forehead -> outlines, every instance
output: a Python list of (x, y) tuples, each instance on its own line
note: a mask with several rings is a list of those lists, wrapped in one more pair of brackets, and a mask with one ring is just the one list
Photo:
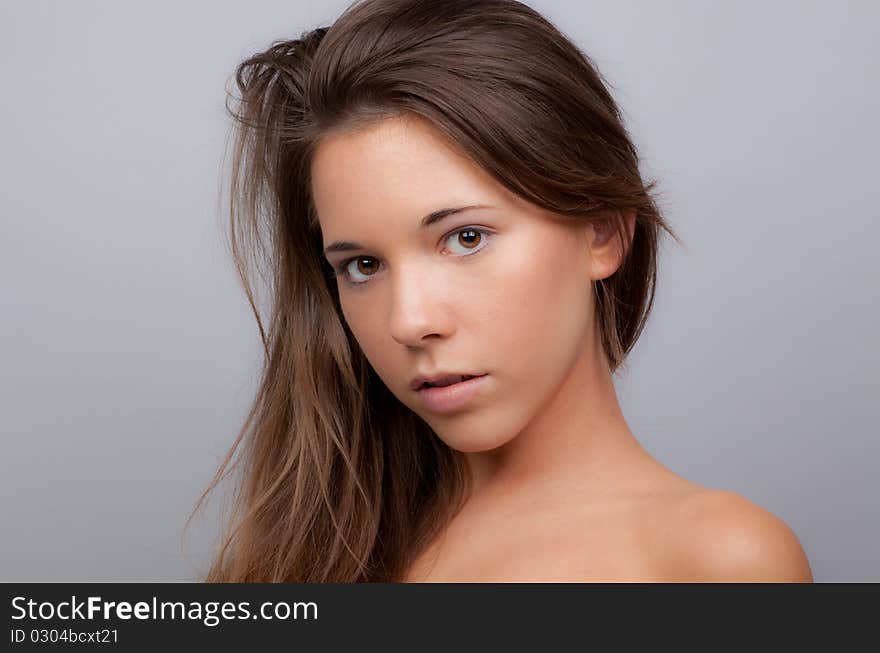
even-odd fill
[(387, 119), (356, 131), (335, 133), (325, 137), (316, 148), (311, 165), (312, 194), (322, 229), (331, 231), (365, 220), (402, 218), (408, 222), (416, 220), (440, 207), (470, 204), (477, 202), (496, 205), (509, 200), (502, 186), (457, 148), (456, 144), (425, 120), (411, 117), (398, 117)]

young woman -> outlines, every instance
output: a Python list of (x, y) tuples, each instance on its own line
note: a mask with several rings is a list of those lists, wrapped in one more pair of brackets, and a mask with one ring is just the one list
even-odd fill
[[(240, 582), (812, 580), (809, 565), (796, 536), (782, 520), (733, 492), (702, 487), (665, 468), (640, 445), (621, 414), (612, 380), (644, 327), (652, 305), (660, 231), (678, 240), (658, 210), (614, 101), (591, 61), (541, 15), (515, 0), (365, 0), (352, 5), (332, 25), (274, 45), (239, 64), (230, 230), (233, 254), (265, 345), (266, 360), (259, 389), (247, 421), (197, 508), (221, 479), (238, 466), (241, 472), (234, 513), (206, 580)], [(262, 321), (249, 276), (256, 265), (269, 285), (268, 323)]]

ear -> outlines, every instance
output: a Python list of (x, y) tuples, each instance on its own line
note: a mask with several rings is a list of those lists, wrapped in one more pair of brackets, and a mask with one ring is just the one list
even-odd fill
[(604, 216), (588, 225), (587, 239), (591, 264), (591, 279), (597, 280), (606, 278), (614, 274), (621, 265), (627, 244), (623, 243), (618, 233), (617, 222), (622, 218), (627, 235), (627, 239), (631, 243), (634, 233), (636, 212), (634, 208), (615, 212), (610, 215)]

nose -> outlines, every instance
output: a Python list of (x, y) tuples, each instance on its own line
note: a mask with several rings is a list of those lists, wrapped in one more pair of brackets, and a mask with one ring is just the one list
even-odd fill
[(436, 275), (432, 276), (427, 268), (419, 270), (416, 266), (410, 266), (406, 270), (402, 270), (390, 282), (391, 290), (389, 324), (390, 335), (398, 342), (407, 346), (421, 346), (427, 336), (448, 337), (452, 322), (444, 291)]

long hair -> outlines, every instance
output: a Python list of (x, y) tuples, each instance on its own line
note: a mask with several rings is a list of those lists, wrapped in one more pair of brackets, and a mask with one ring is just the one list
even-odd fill
[[(243, 427), (189, 519), (222, 479), (238, 466), (240, 473), (222, 540), (204, 580), (211, 582), (391, 582), (401, 580), (410, 562), (462, 505), (469, 483), (461, 453), (446, 446), (422, 419), (396, 399), (373, 371), (344, 320), (331, 270), (322, 255), (322, 238), (310, 191), (310, 158), (324, 135), (407, 114), (422, 117), (455, 141), (469, 157), (511, 191), (567, 220), (608, 222), (625, 248), (622, 264), (612, 276), (593, 283), (602, 346), (612, 372), (619, 367), (641, 333), (653, 302), (660, 229), (680, 241), (664, 222), (652, 193), (656, 182), (645, 183), (640, 176), (637, 153), (604, 80), (591, 61), (548, 20), (516, 0), (362, 0), (351, 5), (332, 25), (309, 30), (296, 39), (279, 41), (238, 64), (235, 75), (239, 96), (230, 111), (235, 126), (230, 192), (230, 239), (233, 258), (260, 332), (265, 357), (256, 395)], [(269, 290), (264, 322), (255, 301), (251, 273), (258, 269)], [(634, 231), (627, 230), (622, 211), (636, 212)]]

